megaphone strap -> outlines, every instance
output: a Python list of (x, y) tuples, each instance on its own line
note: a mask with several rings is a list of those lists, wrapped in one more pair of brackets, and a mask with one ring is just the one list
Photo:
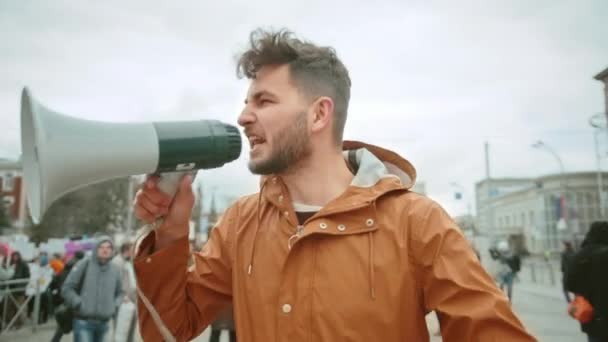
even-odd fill
[[(136, 281), (136, 291), (139, 297), (149, 312), (154, 322), (163, 338), (167, 342), (176, 342), (176, 340), (164, 323), (161, 318), (157, 311), (149, 300), (144, 293), (140, 289)], [(132, 248), (132, 255), (136, 255), (136, 251), (139, 250), (139, 246), (142, 239), (153, 231), (159, 226), (161, 221), (157, 220), (154, 224), (147, 224), (143, 227), (141, 232), (136, 239), (134, 244)], [(133, 257), (131, 261), (133, 263)]]

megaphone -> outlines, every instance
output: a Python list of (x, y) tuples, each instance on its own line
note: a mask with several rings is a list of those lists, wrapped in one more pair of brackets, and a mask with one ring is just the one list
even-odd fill
[(166, 179), (164, 191), (169, 192), (174, 191), (178, 181), (184, 173), (194, 173), (200, 169), (217, 168), (238, 158), (241, 152), (241, 135), (236, 127), (213, 120), (131, 123), (113, 123), (79, 119), (50, 110), (34, 99), (28, 89), (23, 88), (21, 100), (21, 127), (22, 161), (26, 193), (31, 216), (34, 223), (39, 223), (48, 207), (62, 195), (83, 186), (114, 178), (142, 174), (157, 174)]

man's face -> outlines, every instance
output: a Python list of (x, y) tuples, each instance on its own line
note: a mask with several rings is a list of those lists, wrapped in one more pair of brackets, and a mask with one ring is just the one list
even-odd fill
[(12, 262), (17, 262), (21, 260), (19, 259), (21, 259), (19, 254), (15, 253), (13, 253), (11, 257)]
[(122, 254), (123, 256), (126, 260), (130, 260), (132, 255), (132, 250), (129, 246), (129, 248), (123, 251)]
[(98, 259), (103, 260), (107, 260), (111, 258), (113, 250), (112, 246), (109, 241), (108, 243), (107, 241), (100, 244), (97, 250), (97, 255)]
[(310, 138), (308, 126), (309, 108), (305, 98), (298, 90), (290, 79), (288, 65), (263, 67), (252, 81), (245, 102), (245, 106), (238, 120), (239, 124), (244, 127), (251, 148), (249, 166), (250, 171), (256, 174), (277, 174), (286, 171), (289, 167), (293, 167), (311, 154)]

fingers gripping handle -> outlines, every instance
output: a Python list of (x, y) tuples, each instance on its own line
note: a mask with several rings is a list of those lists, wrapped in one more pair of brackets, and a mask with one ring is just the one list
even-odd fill
[(158, 174), (160, 178), (157, 184), (160, 190), (168, 195), (173, 197), (175, 195), (183, 177), (187, 175), (191, 175), (193, 182), (196, 175), (197, 171), (181, 171), (179, 172), (170, 172)]

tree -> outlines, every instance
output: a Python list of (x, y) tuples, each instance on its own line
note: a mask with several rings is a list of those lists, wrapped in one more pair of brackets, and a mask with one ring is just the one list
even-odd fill
[(127, 210), (130, 210), (130, 203), (127, 203), (128, 187), (129, 183), (128, 178), (119, 178), (84, 187), (63, 196), (52, 204), (44, 216), (40, 224), (31, 226), (29, 230), (30, 236), (34, 241), (45, 241), (51, 237), (62, 237), (74, 235), (82, 235), (109, 234), (123, 230), (126, 224), (127, 216)]

